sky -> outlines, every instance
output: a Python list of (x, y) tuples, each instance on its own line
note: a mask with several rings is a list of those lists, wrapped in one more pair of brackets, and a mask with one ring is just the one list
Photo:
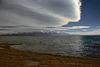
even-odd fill
[(62, 33), (62, 32), (73, 35), (100, 35), (100, 18), (99, 20), (100, 13), (99, 15), (100, 9), (100, 1), (98, 0), (0, 0), (0, 34), (12, 33), (25, 32), (33, 32), (37, 31), (46, 32), (50, 31), (50, 32), (54, 31), (58, 33)]

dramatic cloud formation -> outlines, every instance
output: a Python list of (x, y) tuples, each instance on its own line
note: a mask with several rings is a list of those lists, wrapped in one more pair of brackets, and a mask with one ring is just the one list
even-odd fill
[(1, 4), (0, 2), (0, 25), (2, 26), (11, 25), (11, 26), (15, 25), (13, 26), (18, 25), (22, 25), (33, 26), (34, 29), (39, 29), (43, 27), (51, 27), (60, 26), (68, 23), (69, 22), (75, 22), (80, 20), (80, 7), (81, 5), (80, 0), (0, 0)]

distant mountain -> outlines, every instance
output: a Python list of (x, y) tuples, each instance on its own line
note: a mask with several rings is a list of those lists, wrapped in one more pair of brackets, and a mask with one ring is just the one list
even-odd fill
[(2, 34), (2, 36), (66, 36), (70, 34), (63, 33), (51, 32), (21, 32), (23, 33), (19, 33), (7, 34)]

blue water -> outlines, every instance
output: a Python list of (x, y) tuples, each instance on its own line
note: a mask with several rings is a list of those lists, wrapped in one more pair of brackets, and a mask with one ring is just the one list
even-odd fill
[(15, 43), (23, 43), (23, 45), (19, 45), (13, 46), (11, 47), (19, 50), (29, 51), (41, 53), (48, 53), (62, 55), (73, 56), (88, 57), (96, 58), (100, 58), (100, 36), (0, 36), (0, 42)]

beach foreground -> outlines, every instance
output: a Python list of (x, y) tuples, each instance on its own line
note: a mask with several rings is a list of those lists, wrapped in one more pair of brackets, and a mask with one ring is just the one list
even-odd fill
[(65, 56), (57, 55), (49, 54), (35, 53), (27, 51), (22, 51), (16, 50), (10, 47), (12, 45), (20, 45), (22, 44), (18, 44), (4, 43), (0, 43), (0, 67), (100, 67), (100, 59), (87, 58), (77, 57)]

